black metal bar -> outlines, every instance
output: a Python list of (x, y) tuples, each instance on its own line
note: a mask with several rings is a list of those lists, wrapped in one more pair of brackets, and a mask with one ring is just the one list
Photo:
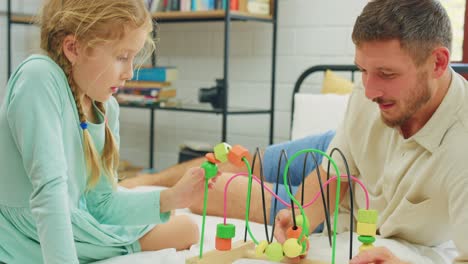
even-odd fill
[(8, 0), (7, 3), (7, 80), (9, 79), (11, 72), (11, 51), (12, 53), (11, 44), (11, 0)]
[(150, 109), (150, 140), (149, 145), (150, 143), (149, 164), (149, 168), (152, 169), (154, 168), (154, 113), (155, 109)]
[(230, 25), (231, 20), (230, 5), (228, 0), (225, 9), (225, 19), (224, 21), (225, 25), (224, 34), (224, 58), (223, 81), (224, 83), (222, 93), (223, 102), (222, 107), (222, 136), (221, 141), (226, 143), (227, 139), (227, 128), (228, 100), (229, 78), (229, 57), (230, 43), (231, 23)]
[(464, 74), (468, 73), (468, 64), (464, 63), (451, 63), (450, 65), (454, 70), (455, 71), (460, 74)]
[(273, 30), (272, 57), (271, 80), (271, 93), (270, 106), (271, 104), (270, 111), (270, 123), (269, 144), (273, 144), (274, 134), (274, 128), (275, 108), (275, 98), (276, 68), (276, 60), (277, 44), (276, 46), (277, 40), (277, 22), (278, 24), (277, 17), (278, 19), (277, 13), (278, 1), (280, 0), (274, 0), (273, 19)]

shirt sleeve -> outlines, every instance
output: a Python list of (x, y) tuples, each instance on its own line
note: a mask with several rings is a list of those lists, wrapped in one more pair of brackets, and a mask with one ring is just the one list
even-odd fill
[(77, 255), (72, 231), (68, 195), (66, 162), (64, 156), (62, 133), (62, 115), (63, 99), (61, 89), (68, 89), (64, 78), (51, 62), (41, 59), (35, 59), (23, 64), (10, 80), (11, 90), (7, 103), (7, 118), (15, 142), (22, 157), (22, 162), (31, 182), (33, 191), (30, 198), (30, 205), (36, 224), (44, 262), (49, 264), (60, 263), (78, 263)]
[[(98, 221), (104, 224), (127, 225), (135, 225), (156, 224), (166, 222), (170, 217), (170, 212), (160, 212), (160, 191), (135, 192), (121, 191), (116, 191), (105, 176), (101, 175), (100, 179), (96, 187), (86, 193), (86, 197), (88, 209)], [(109, 125), (118, 144), (120, 140), (119, 139), (118, 104), (115, 98), (111, 97), (107, 104), (107, 112)]]

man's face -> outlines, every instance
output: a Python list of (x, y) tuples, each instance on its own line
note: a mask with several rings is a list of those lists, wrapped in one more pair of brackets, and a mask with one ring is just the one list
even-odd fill
[(376, 41), (363, 43), (356, 48), (355, 62), (362, 72), (362, 79), (365, 90), (366, 97), (379, 105), (382, 119), (384, 123), (391, 127), (399, 127), (410, 121), (417, 114), (422, 111), (422, 107), (431, 99), (434, 91), (430, 87), (428, 70), (423, 67), (417, 67), (412, 59), (406, 51), (401, 48), (399, 40), (392, 40), (388, 41)]

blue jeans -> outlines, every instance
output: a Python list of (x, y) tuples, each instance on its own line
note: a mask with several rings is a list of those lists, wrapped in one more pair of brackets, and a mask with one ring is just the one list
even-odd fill
[[(263, 160), (263, 168), (266, 181), (273, 183), (273, 191), (275, 191), (278, 184), (278, 196), (282, 198), (285, 201), (290, 201), (289, 197), (283, 184), (283, 174), (286, 163), (286, 159), (283, 157), (281, 164), (279, 164), (280, 157), (283, 150), (285, 151), (289, 160), (296, 152), (305, 149), (317, 149), (326, 152), (331, 141), (335, 134), (335, 131), (329, 131), (322, 134), (314, 135), (292, 141), (273, 145), (266, 148)], [(316, 168), (316, 164), (313, 158), (307, 156), (307, 161), (304, 166), (304, 159), (307, 154), (301, 154), (290, 164), (288, 171), (290, 175), (291, 187), (291, 192), (294, 196), (299, 186), (302, 182), (302, 178), (303, 174), (308, 175)], [(276, 198), (272, 200), (270, 215), (270, 223), (273, 223), (274, 218), (279, 210), (286, 208), (283, 204), (277, 202), (275, 207)], [(318, 165), (320, 165), (322, 161), (322, 156), (314, 153)], [(323, 228), (323, 224), (322, 224), (313, 232), (321, 232)], [(280, 167), (279, 178), (277, 183), (278, 167)]]

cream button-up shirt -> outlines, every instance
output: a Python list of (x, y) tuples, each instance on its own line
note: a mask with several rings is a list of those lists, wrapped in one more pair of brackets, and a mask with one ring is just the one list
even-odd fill
[[(356, 87), (350, 99), (345, 119), (331, 143), (328, 152), (336, 147), (343, 151), (348, 161), (351, 174), (363, 181), (370, 194), (370, 207), (379, 211), (378, 231), (381, 236), (401, 238), (412, 243), (429, 246), (434, 246), (453, 239), (459, 254), (454, 263), (468, 263), (468, 82), (452, 70), (452, 79), (448, 92), (437, 110), (423, 128), (410, 138), (404, 139), (396, 129), (386, 126), (381, 119), (378, 105), (365, 97), (362, 86)], [(357, 216), (357, 208), (365, 208), (365, 194), (355, 184), (355, 212)], [(345, 175), (345, 168), (341, 159), (336, 159), (340, 172)], [(342, 220), (339, 224), (341, 230), (345, 230), (349, 224)], [(349, 201), (344, 200), (343, 207), (348, 207)], [(323, 168), (328, 161), (324, 159)]]

